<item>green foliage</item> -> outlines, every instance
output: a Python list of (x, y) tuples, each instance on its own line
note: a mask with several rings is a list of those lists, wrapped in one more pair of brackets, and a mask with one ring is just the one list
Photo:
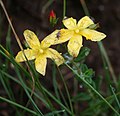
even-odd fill
[(99, 23), (95, 24), (93, 24), (88, 27), (90, 29), (97, 29), (99, 27)]
[(76, 56), (78, 57), (73, 60), (76, 62), (80, 62), (84, 61), (89, 54), (90, 53), (90, 49), (86, 47), (82, 47), (78, 56)]
[[(32, 61), (24, 63), (18, 64), (14, 59), (14, 53), (12, 49), (11, 36), (11, 30), (8, 26), (8, 32), (6, 36), (6, 45), (3, 46), (0, 42), (0, 84), (7, 95), (5, 96), (0, 95), (0, 103), (4, 102), (8, 103), (11, 108), (15, 111), (15, 116), (23, 116), (27, 115), (32, 116), (70, 116), (108, 116), (106, 115), (115, 116), (119, 116), (120, 103), (119, 98), (120, 100), (120, 91), (119, 93), (120, 85), (120, 79), (118, 78), (117, 84), (113, 89), (112, 81), (110, 77), (110, 71), (105, 69), (107, 65), (109, 68), (109, 60), (106, 55), (105, 51), (101, 43), (99, 43), (100, 50), (104, 65), (105, 72), (108, 78), (103, 80), (103, 76), (101, 75), (95, 78), (95, 73), (92, 68), (89, 68), (85, 62), (87, 57), (89, 57), (90, 49), (86, 47), (82, 47), (79, 54), (77, 58), (74, 58), (67, 53), (63, 54), (66, 62), (61, 68), (56, 67), (54, 63), (52, 65), (52, 74), (47, 77), (49, 78), (41, 78), (41, 75), (37, 73), (34, 66)], [(70, 74), (74, 76), (74, 78), (68, 77), (68, 78), (62, 74), (62, 68), (64, 71), (64, 66), (71, 70)], [(64, 0), (64, 5), (63, 18), (65, 15), (66, 6), (66, 1)], [(95, 28), (99, 25), (92, 25), (88, 28)], [(102, 87), (105, 83), (104, 91)], [(25, 100), (24, 96), (27, 96), (27, 100)], [(14, 88), (17, 86), (19, 88)], [(1, 38), (1, 31), (0, 36)], [(1, 23), (1, 18), (0, 21)]]
[(57, 19), (55, 18), (50, 17), (50, 24), (53, 28), (57, 23), (58, 21), (58, 17)]
[[(117, 97), (120, 93), (112, 93), (115, 95), (108, 96), (110, 97), (106, 99), (100, 96), (102, 95), (99, 93), (100, 89), (95, 90), (96, 87), (100, 86), (101, 81), (99, 81), (95, 83), (92, 78), (95, 76), (95, 72), (85, 64), (85, 60), (88, 55), (90, 51), (90, 49), (85, 47), (82, 48), (77, 58), (73, 59), (69, 54), (64, 54), (68, 68), (72, 70), (75, 75), (75, 77), (73, 81), (77, 80), (77, 83), (85, 87), (83, 92), (79, 92), (77, 88), (77, 92), (75, 96), (71, 96), (72, 92), (69, 92), (68, 86), (60, 70), (53, 63), (53, 75), (52, 73), (53, 81), (53, 85), (55, 93), (46, 86), (45, 87), (46, 83), (41, 84), (40, 80), (40, 76), (36, 71), (32, 62), (28, 62), (28, 66), (30, 67), (30, 70), (33, 75), (35, 82), (34, 93), (33, 90), (33, 84), (31, 74), (27, 71), (26, 67), (22, 67), (26, 64), (21, 65), (17, 63), (16, 62), (11, 54), (7, 52), (13, 53), (10, 48), (11, 48), (11, 41), (9, 40), (6, 44), (6, 48), (4, 48), (1, 44), (0, 47), (0, 54), (2, 57), (2, 63), (0, 66), (0, 80), (2, 85), (8, 96), (7, 99), (1, 96), (0, 97), (1, 102), (3, 101), (8, 103), (11, 104), (11, 107), (16, 110), (16, 115), (20, 115), (18, 114), (25, 115), (44, 115), (48, 116), (53, 115), (61, 115), (61, 114), (66, 116), (69, 115), (79, 115), (83, 116), (87, 115), (89, 116), (94, 114), (96, 115), (100, 114), (101, 115), (105, 113), (106, 114), (110, 111), (109, 106), (118, 114), (110, 104), (114, 103), (114, 100), (117, 100), (117, 103), (119, 107), (119, 101)], [(10, 85), (11, 81), (13, 83), (17, 83), (21, 88), (20, 98), (19, 99), (23, 98), (22, 102), (17, 101), (13, 91)], [(81, 113), (79, 112), (80, 111), (73, 106), (78, 106), (82, 103), (85, 104), (89, 107)], [(63, 93), (60, 87), (59, 82), (57, 77), (56, 79), (58, 71), (59, 73), (61, 82), (65, 84), (63, 88), (65, 89), (66, 93)], [(49, 113), (43, 111), (45, 110), (39, 108), (39, 104), (36, 102), (38, 101), (44, 105), (46, 109), (49, 109)], [(28, 97), (28, 101), (26, 106), (24, 102), (24, 99), (22, 95), (23, 91)], [(11, 75), (9, 72), (10, 70), (14, 70), (15, 75)], [(9, 29), (7, 39), (11, 32)], [(58, 105), (59, 107), (60, 108), (55, 107), (54, 104)], [(72, 91), (76, 91), (76, 88), (75, 90), (71, 88)], [(12, 65), (13, 69), (10, 69)], [(104, 105), (107, 108), (103, 108)], [(22, 110), (18, 110), (19, 107)], [(116, 107), (117, 110), (119, 108), (117, 107)], [(86, 85), (88, 86), (86, 89)], [(33, 93), (32, 97), (31, 93)], [(100, 113), (104, 111), (104, 113)], [(112, 114), (114, 115), (114, 111)], [(72, 68), (69, 67), (70, 65)]]

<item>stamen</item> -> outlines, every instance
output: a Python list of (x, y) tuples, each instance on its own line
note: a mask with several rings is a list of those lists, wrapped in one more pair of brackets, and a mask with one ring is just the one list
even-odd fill
[(68, 25), (70, 25), (70, 21), (69, 21), (65, 23)]
[(78, 33), (79, 33), (79, 29), (76, 29), (75, 32)]
[(39, 50), (41, 54), (42, 53), (45, 52), (41, 49)]

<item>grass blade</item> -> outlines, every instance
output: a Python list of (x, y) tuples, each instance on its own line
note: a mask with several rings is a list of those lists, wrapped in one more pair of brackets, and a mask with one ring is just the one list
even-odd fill
[(35, 115), (39, 115), (37, 113), (32, 110), (29, 109), (19, 104), (17, 104), (17, 103), (7, 99), (1, 96), (0, 95), (0, 100), (4, 101), (13, 105), (22, 109), (26, 110), (26, 111)]

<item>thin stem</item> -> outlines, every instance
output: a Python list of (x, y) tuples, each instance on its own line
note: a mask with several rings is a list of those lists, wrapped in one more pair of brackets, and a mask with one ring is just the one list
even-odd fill
[[(74, 78), (73, 82), (74, 80), (74, 96), (76, 96), (78, 92), (78, 81)], [(79, 108), (78, 103), (77, 101), (74, 105), (75, 109), (76, 114)]]
[(42, 10), (42, 14), (45, 14), (46, 10), (54, 1), (55, 0), (48, 0), (46, 4), (43, 6)]
[(90, 14), (86, 4), (84, 0), (80, 0), (81, 3), (84, 11), (85, 13), (85, 15), (90, 16)]
[(72, 115), (70, 110), (65, 106), (58, 100), (57, 101), (56, 97), (53, 96), (48, 90), (43, 87), (42, 88), (51, 98), (63, 108), (71, 115)]
[(92, 86), (82, 77), (76, 72), (66, 63), (65, 64), (69, 69), (73, 71), (74, 75), (75, 73), (79, 78), (80, 79), (90, 88), (92, 89), (90, 90), (93, 90), (105, 103), (119, 116), (120, 116), (120, 115), (116, 110), (115, 108), (114, 110), (114, 107), (101, 95), (98, 91), (93, 88), (93, 86)]
[(17, 104), (17, 103), (7, 99), (0, 96), (0, 100), (4, 101), (13, 105), (22, 109), (27, 110), (25, 111), (32, 113), (30, 114), (39, 115), (37, 113), (32, 110), (29, 109), (19, 104)]
[(120, 110), (120, 103), (115, 93), (115, 92), (114, 88), (110, 85), (111, 90), (114, 96), (116, 101), (119, 108)]
[(36, 85), (37, 87), (41, 92), (44, 98), (49, 105), (50, 110), (54, 111), (55, 109), (52, 104), (50, 100), (43, 89), (43, 88), (40, 82), (39, 83), (39, 79), (37, 77)]
[[(83, 112), (84, 115), (84, 112), (92, 110), (97, 108), (99, 105), (104, 103), (104, 101), (102, 100), (96, 103), (91, 107), (87, 109), (84, 111)], [(113, 99), (114, 95), (110, 96), (109, 96), (105, 98), (107, 101), (111, 101)], [(116, 93), (116, 96), (119, 96), (120, 94), (120, 92)]]
[(108, 85), (110, 85), (111, 81), (109, 77), (110, 77), (110, 74), (109, 69), (104, 57), (103, 57), (101, 49), (100, 50), (101, 56), (103, 61), (103, 65), (105, 72), (106, 76), (105, 74), (106, 79), (105, 77), (107, 84)]
[[(0, 0), (0, 3), (2, 7), (7, 19), (12, 30), (14, 35), (17, 42), (25, 57), (27, 59), (25, 55), (22, 45), (18, 36), (13, 26), (8, 14), (4, 5), (2, 1), (3, 0)], [(27, 66), (31, 76), (33, 83), (32, 88), (31, 97), (32, 97), (34, 90), (35, 86), (35, 82), (32, 72), (30, 70), (28, 63), (25, 62), (25, 63)], [(28, 61), (29, 60), (27, 60), (27, 61)]]
[(66, 0), (63, 0), (63, 20), (66, 14)]
[[(44, 116), (42, 112), (40, 110), (37, 105), (34, 101), (31, 96), (31, 94), (29, 94), (29, 90), (28, 92), (27, 87), (23, 79), (22, 78), (21, 73), (20, 75), (19, 69), (16, 68), (15, 70), (21, 83), (21, 84), (25, 91), (28, 97), (31, 101), (31, 102), (34, 106), (37, 111), (37, 113), (38, 111), (40, 115), (43, 116)], [(17, 66), (17, 63), (15, 62), (16, 63), (15, 66)]]
[[(113, 69), (109, 58), (106, 51), (104, 46), (102, 42), (98, 42), (98, 45), (102, 52), (102, 54), (104, 57), (106, 61), (109, 68), (110, 73), (117, 88), (117, 82), (116, 78), (118, 77), (116, 77)], [(87, 6), (85, 0), (80, 0), (81, 3), (84, 11), (86, 13), (84, 14), (90, 16), (90, 14)]]
[(105, 49), (102, 43), (103, 42), (98, 42), (99, 47), (102, 53), (102, 54), (104, 57), (109, 68), (109, 70), (113, 79), (114, 82), (117, 88), (117, 82), (116, 78), (118, 77), (116, 77), (113, 69), (109, 58)]
[(14, 34), (17, 42), (21, 50), (23, 50), (23, 48), (19, 38), (15, 31), (10, 19), (4, 5), (2, 1), (3, 0), (0, 0), (0, 3), (3, 9), (7, 19)]
[(53, 85), (55, 93), (58, 99), (60, 100), (60, 96), (58, 90), (58, 86), (59, 88), (57, 81), (56, 76), (57, 78), (56, 73), (56, 66), (54, 62), (53, 64), (53, 70), (52, 74), (53, 80)]
[(71, 111), (72, 112), (72, 116), (74, 116), (73, 108), (70, 96), (67, 85), (66, 85), (63, 75), (61, 73), (60, 69), (58, 67), (58, 70), (60, 74), (60, 76), (62, 80), (65, 87), (66, 92), (68, 97), (69, 102)]

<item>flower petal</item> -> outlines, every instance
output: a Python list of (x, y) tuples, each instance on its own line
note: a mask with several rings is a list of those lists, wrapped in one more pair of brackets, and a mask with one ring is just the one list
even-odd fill
[(79, 53), (80, 49), (83, 45), (82, 44), (82, 36), (80, 35), (75, 34), (70, 40), (68, 43), (68, 50), (69, 54), (73, 56), (73, 57), (77, 57)]
[(71, 16), (71, 18), (64, 19), (63, 22), (64, 26), (69, 29), (72, 30), (75, 28), (76, 28), (76, 22), (77, 22), (75, 18), (74, 20)]
[(81, 31), (80, 30), (80, 34), (85, 37), (86, 37), (87, 40), (95, 41), (99, 41), (105, 38), (107, 36), (105, 34), (94, 30), (89, 29), (85, 29)]
[(95, 24), (94, 23), (88, 16), (85, 16), (79, 20), (77, 25), (80, 29), (84, 29), (91, 25), (91, 24)]
[(59, 30), (56, 30), (45, 38), (41, 43), (42, 48), (47, 48), (51, 46), (51, 45), (55, 45), (58, 44), (63, 43), (69, 40), (73, 34), (73, 31), (71, 31), (67, 29), (63, 29)]
[(43, 48), (47, 48), (51, 46), (51, 45), (55, 45), (54, 44), (57, 40), (57, 34), (59, 31), (60, 30), (56, 30), (42, 40), (41, 43), (41, 47)]
[(35, 67), (38, 72), (44, 76), (46, 71), (47, 60), (45, 56), (44, 55), (40, 55), (40, 56), (36, 58), (35, 63)]
[(25, 30), (24, 32), (24, 36), (27, 42), (30, 47), (30, 48), (35, 49), (39, 47), (40, 47), (40, 43), (39, 40), (35, 34), (35, 33), (29, 30)]
[(51, 48), (49, 48), (47, 52), (47, 57), (53, 60), (54, 60), (57, 65), (58, 66), (64, 63), (64, 58), (59, 54), (61, 53), (59, 53), (55, 50)]
[[(23, 51), (22, 51), (18, 52), (17, 57), (16, 55), (15, 59), (17, 62), (21, 62), (26, 61), (26, 59), (27, 58), (28, 60), (32, 60), (35, 59), (35, 54), (33, 50), (31, 49), (26, 49), (25, 51), (24, 49), (24, 53), (23, 55), (23, 52)], [(25, 53), (25, 55), (24, 57), (24, 55)], [(25, 57), (26, 56), (26, 57), (25, 59)]]

